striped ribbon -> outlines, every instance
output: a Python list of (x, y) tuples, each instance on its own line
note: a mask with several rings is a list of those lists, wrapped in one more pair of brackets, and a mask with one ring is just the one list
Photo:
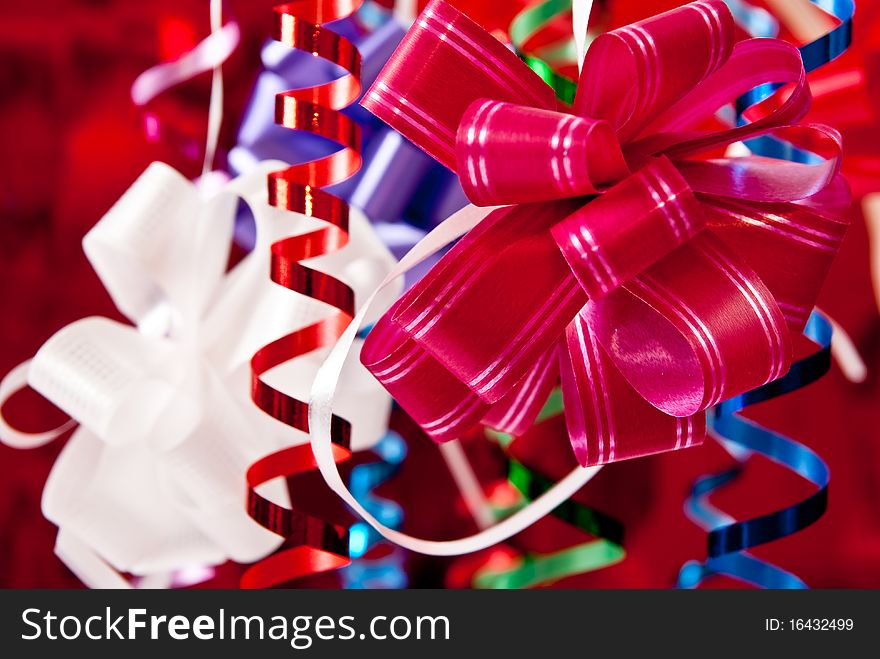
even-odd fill
[[(831, 324), (816, 311), (807, 325), (805, 335), (821, 347), (817, 353), (793, 365), (788, 375), (782, 379), (719, 405), (710, 416), (710, 424), (716, 438), (738, 461), (734, 468), (698, 479), (684, 507), (688, 517), (708, 532), (708, 559), (703, 562), (691, 561), (681, 568), (678, 587), (694, 588), (709, 576), (723, 574), (764, 588), (806, 588), (805, 584), (796, 576), (747, 553), (747, 549), (790, 535), (812, 524), (826, 511), (829, 470), (818, 455), (803, 445), (742, 418), (739, 414), (745, 408), (806, 386), (821, 377), (830, 368)], [(745, 521), (736, 521), (709, 503), (710, 495), (739, 477), (749, 456), (762, 455), (795, 472), (817, 487), (813, 495), (791, 506)], [(578, 83), (556, 71), (553, 60), (525, 50), (525, 44), (553, 21), (571, 11), (571, 0), (544, 0), (528, 7), (515, 18), (510, 30), (512, 44), (523, 61), (554, 89), (560, 102), (571, 105)], [(842, 54), (850, 46), (854, 5), (853, 0), (809, 0), (840, 21), (826, 34), (800, 48), (806, 71), (812, 71)], [(738, 23), (754, 37), (775, 37), (780, 26), (770, 13), (741, 0), (725, 0)], [(754, 154), (800, 162), (812, 162), (815, 156), (771, 137), (759, 137), (747, 143)], [(566, 552), (559, 557), (549, 557), (548, 562), (501, 572), (481, 574), (482, 584), (528, 584), (530, 572), (551, 574)], [(745, 111), (773, 95), (779, 86), (763, 85), (738, 99), (736, 110), (738, 125), (746, 124)], [(554, 53), (565, 53), (566, 49), (557, 47)], [(579, 548), (571, 548), (569, 558)]]

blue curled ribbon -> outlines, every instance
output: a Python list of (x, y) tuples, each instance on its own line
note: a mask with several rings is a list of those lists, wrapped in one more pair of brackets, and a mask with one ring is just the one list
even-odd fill
[[(809, 385), (827, 373), (831, 365), (831, 324), (820, 314), (814, 311), (804, 332), (805, 336), (820, 346), (819, 351), (795, 363), (787, 375), (781, 379), (720, 404), (711, 413), (708, 425), (718, 440), (737, 460), (737, 466), (714, 475), (704, 476), (696, 481), (685, 504), (685, 512), (693, 522), (708, 532), (708, 560), (702, 563), (694, 561), (685, 564), (679, 573), (678, 586), (682, 588), (694, 588), (711, 575), (728, 575), (762, 588), (807, 588), (806, 584), (794, 575), (746, 553), (747, 549), (782, 538), (805, 528), (819, 519), (826, 511), (829, 470), (824, 461), (809, 448), (741, 417), (737, 414), (750, 406), (773, 399)], [(754, 454), (759, 454), (793, 471), (816, 486), (817, 492), (791, 506), (746, 521), (735, 521), (709, 503), (708, 496), (741, 475), (745, 462)]]
[[(806, 73), (811, 72), (835, 59), (848, 49), (852, 40), (852, 21), (855, 10), (854, 0), (809, 0), (815, 5), (841, 22), (836, 27), (821, 37), (799, 48)], [(778, 21), (765, 10), (748, 5), (741, 0), (725, 0), (736, 20), (751, 36), (767, 38), (776, 36), (779, 31)], [(762, 136), (746, 141), (747, 147), (757, 155), (815, 165), (819, 160), (815, 155), (769, 136)], [(736, 103), (737, 121), (740, 126), (745, 123), (744, 112), (750, 107), (769, 97), (779, 88), (779, 84), (764, 84), (741, 96)]]
[(723, 0), (731, 12), (736, 23), (746, 31), (751, 37), (770, 38), (777, 36), (779, 29), (779, 23), (772, 14), (763, 8), (754, 6), (743, 0)]
[[(403, 510), (396, 502), (376, 496), (374, 489), (391, 478), (397, 473), (406, 455), (406, 443), (397, 433), (389, 431), (373, 449), (380, 461), (359, 465), (353, 468), (350, 477), (349, 489), (358, 502), (383, 524), (391, 528), (399, 529), (403, 519)], [(395, 547), (387, 555), (377, 559), (364, 558), (365, 554), (383, 538), (366, 522), (358, 522), (349, 529), (349, 553), (353, 563), (342, 572), (345, 589), (397, 589), (406, 587), (407, 579), (404, 568), (404, 555), (401, 549)]]
[[(720, 404), (710, 414), (709, 427), (719, 441), (737, 460), (738, 466), (720, 473), (702, 477), (696, 481), (685, 504), (685, 514), (696, 524), (708, 532), (708, 559), (704, 562), (690, 561), (681, 568), (678, 579), (679, 588), (694, 588), (711, 575), (727, 575), (762, 588), (785, 589), (801, 589), (809, 587), (795, 575), (749, 554), (745, 550), (790, 535), (807, 527), (819, 519), (827, 509), (827, 490), (830, 477), (827, 465), (817, 454), (805, 446), (743, 418), (737, 414), (749, 406), (786, 394), (815, 382), (830, 369), (832, 328), (828, 320), (814, 311), (803, 334), (820, 346), (818, 352), (794, 364), (784, 378)], [(759, 454), (793, 471), (817, 487), (813, 495), (789, 507), (747, 521), (736, 521), (710, 504), (708, 499), (711, 494), (738, 477), (743, 471), (745, 461), (753, 454)], [(851, 45), (852, 21), (855, 9), (854, 0), (809, 0), (817, 6), (841, 21), (832, 31), (799, 48), (807, 73), (837, 58)], [(769, 13), (739, 0), (725, 0), (738, 23), (754, 37), (775, 37), (778, 33), (778, 23)], [(767, 135), (747, 141), (747, 145), (754, 154), (796, 162), (813, 163), (817, 157)], [(744, 111), (772, 95), (780, 85), (761, 85), (742, 96), (736, 102), (737, 124), (745, 124)]]
[(804, 45), (800, 49), (805, 68), (808, 73), (835, 59), (850, 47), (852, 39), (852, 21), (855, 11), (855, 5), (854, 0), (811, 0), (811, 2), (828, 13), (841, 21), (839, 25), (825, 35), (814, 41)]

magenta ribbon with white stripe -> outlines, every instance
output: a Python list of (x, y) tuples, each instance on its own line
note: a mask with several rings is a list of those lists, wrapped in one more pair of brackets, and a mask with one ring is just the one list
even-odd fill
[[(364, 106), (458, 175), (470, 200), (478, 206), (500, 206), (467, 235), (376, 324), (362, 352), (363, 363), (434, 440), (447, 442), (479, 422), (516, 435), (531, 426), (552, 387), (561, 379), (570, 440), (580, 464), (593, 465), (695, 445), (704, 439), (706, 408), (783, 376), (791, 366), (793, 343), (803, 329), (847, 226), (825, 205), (839, 182), (840, 136), (827, 126), (799, 124), (812, 101), (798, 49), (775, 39), (751, 39), (734, 44), (733, 18), (721, 0), (699, 1), (598, 37), (587, 52), (573, 108), (559, 105), (551, 88), (493, 37), (443, 0), (435, 0), (426, 8), (362, 102)], [(768, 133), (817, 155), (814, 164), (783, 162), (755, 156), (725, 157), (727, 144)], [(764, 82), (786, 84), (772, 105), (753, 107), (748, 125), (717, 129), (716, 111)]]

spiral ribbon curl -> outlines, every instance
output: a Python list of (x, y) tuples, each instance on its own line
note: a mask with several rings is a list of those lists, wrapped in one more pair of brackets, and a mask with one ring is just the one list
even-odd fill
[[(276, 121), (287, 129), (308, 131), (334, 141), (343, 147), (329, 156), (271, 173), (268, 178), (269, 202), (275, 207), (323, 220), (326, 224), (317, 230), (275, 242), (272, 246), (271, 280), (283, 287), (329, 305), (334, 313), (319, 321), (264, 346), (252, 358), (252, 399), (259, 408), (280, 422), (308, 433), (308, 404), (273, 388), (263, 377), (268, 371), (290, 360), (335, 343), (354, 315), (354, 291), (340, 280), (304, 265), (302, 261), (342, 249), (348, 242), (349, 205), (320, 188), (344, 181), (361, 167), (359, 126), (338, 111), (354, 102), (360, 94), (360, 55), (351, 42), (326, 29), (325, 24), (352, 14), (361, 4), (360, 0), (306, 0), (275, 6), (275, 38), (290, 47), (302, 49), (337, 64), (347, 72), (343, 77), (318, 86), (288, 91), (276, 96)], [(349, 564), (347, 530), (339, 525), (301, 511), (284, 507), (260, 495), (255, 488), (266, 482), (316, 469), (310, 448), (301, 444), (275, 453), (255, 462), (248, 471), (248, 510), (252, 517), (267, 529), (285, 538), (284, 549), (249, 569), (242, 578), (242, 587), (257, 588), (277, 585), (312, 574), (336, 569)], [(342, 462), (350, 457), (351, 426), (344, 418), (333, 416), (334, 458)]]
[[(379, 461), (359, 465), (351, 470), (350, 487), (353, 494), (364, 506), (384, 524), (396, 529), (400, 527), (403, 517), (403, 510), (396, 502), (377, 496), (375, 489), (390, 479), (398, 472), (406, 454), (406, 444), (401, 436), (391, 430), (374, 449)], [(351, 527), (349, 534), (349, 552), (353, 562), (344, 572), (344, 581), (346, 589), (365, 589), (372, 588), (393, 589), (404, 588), (407, 582), (402, 551), (396, 548), (391, 549), (388, 554), (377, 558), (367, 557), (367, 553), (383, 539), (365, 522), (358, 522)]]
[[(309, 299), (293, 295), (268, 281), (271, 242), (309, 226), (309, 218), (279, 211), (266, 203), (265, 175), (285, 164), (270, 161), (208, 195), (167, 165), (153, 163), (83, 240), (84, 252), (119, 310), (132, 324), (90, 317), (66, 326), (45, 343), (33, 359), (0, 380), (0, 405), (28, 384), (81, 424), (55, 462), (43, 492), (42, 513), (60, 529), (55, 551), (88, 587), (120, 587), (180, 583), (193, 566), (206, 567), (232, 560), (251, 564), (276, 549), (279, 538), (253, 522), (241, 504), (248, 464), (297, 440), (297, 432), (270, 419), (253, 405), (248, 394), (249, 360), (256, 349), (327, 313)], [(362, 217), (354, 216), (351, 229), (357, 239), (343, 259), (320, 265), (361, 292), (376, 286), (376, 269), (389, 270), (394, 262)], [(362, 433), (354, 443), (362, 447), (383, 434), (391, 400), (362, 368), (347, 379), (345, 413)], [(231, 270), (226, 270), (238, 200), (243, 200), (253, 212), (258, 247)], [(0, 441), (23, 449), (45, 444), (72, 426), (30, 436), (9, 426), (0, 415)], [(288, 391), (309, 388), (308, 364), (298, 360), (296, 369), (272, 373), (274, 384)], [(271, 484), (276, 499), (284, 493)]]
[[(374, 223), (380, 236), (395, 253), (402, 254), (425, 235), (426, 230), (466, 203), (456, 177), (361, 107), (354, 105), (344, 111), (361, 126), (364, 166), (356, 175), (334, 187), (333, 192), (361, 210)], [(275, 124), (271, 115), (272, 99), (304, 76), (314, 79), (317, 64), (326, 64), (272, 41), (263, 48), (262, 57), (264, 68), (257, 81), (239, 133), (237, 146), (229, 153), (230, 164), (236, 171), (248, 171), (263, 159), (274, 158), (294, 162), (325, 153), (331, 150), (324, 139), (301, 134), (294, 134)], [(356, 29), (354, 18), (338, 22), (333, 28), (351, 39), (362, 56), (361, 84), (370, 85), (406, 32), (389, 16), (371, 4), (360, 7), (358, 22), (367, 21), (366, 10), (380, 13), (378, 25), (375, 30), (364, 33), (362, 28)], [(337, 75), (327, 63), (327, 78)]]
[[(765, 588), (802, 588), (807, 587), (798, 577), (746, 553), (744, 549), (789, 535), (816, 521), (825, 511), (828, 481), (828, 469), (818, 456), (802, 445), (745, 421), (734, 414), (745, 407), (806, 386), (823, 375), (830, 366), (831, 325), (816, 312), (807, 325), (805, 335), (821, 347), (819, 352), (793, 365), (791, 372), (781, 380), (721, 405), (710, 415), (710, 425), (738, 462), (736, 467), (717, 474), (700, 477), (685, 505), (686, 514), (709, 533), (709, 560), (703, 563), (693, 561), (683, 566), (679, 578), (679, 587), (695, 587), (709, 576), (723, 574)], [(807, 500), (749, 522), (736, 522), (707, 502), (711, 494), (740, 476), (748, 458), (755, 451), (794, 471), (819, 488)], [(550, 61), (524, 49), (525, 43), (554, 19), (571, 9), (570, 0), (545, 0), (524, 10), (515, 20), (510, 31), (512, 40), (521, 58), (555, 90), (559, 100), (571, 104), (577, 83), (555, 71)], [(799, 48), (807, 73), (841, 55), (850, 44), (854, 6), (851, 0), (810, 0), (816, 5), (837, 18), (840, 22), (827, 33)], [(768, 11), (737, 0), (725, 0), (737, 23), (754, 37), (771, 38), (778, 34), (779, 24)], [(811, 153), (769, 137), (750, 139), (747, 146), (756, 154), (801, 162), (815, 161)], [(779, 85), (758, 86), (737, 99), (739, 125), (745, 124), (744, 111), (774, 94)], [(734, 438), (743, 438), (752, 450)]]
[[(809, 0), (813, 4), (838, 19), (839, 23), (827, 33), (816, 39), (805, 44), (799, 48), (805, 71), (809, 73), (832, 61), (844, 53), (851, 43), (852, 37), (852, 24), (855, 8), (853, 0)], [(793, 144), (777, 140), (769, 136), (762, 136), (748, 141), (748, 147), (755, 154), (798, 162), (809, 163), (816, 161), (812, 153)], [(778, 32), (778, 24), (772, 16), (765, 11), (745, 6), (737, 0), (734, 5), (738, 7), (736, 14), (738, 20), (749, 33), (756, 37), (774, 37)], [(765, 84), (750, 90), (737, 99), (737, 117), (740, 124), (746, 123), (745, 113), (750, 108), (773, 95), (778, 88), (779, 84)]]
[[(729, 446), (739, 463), (735, 468), (717, 474), (703, 477), (696, 482), (685, 507), (689, 517), (708, 532), (708, 559), (705, 563), (691, 562), (682, 567), (679, 577), (679, 587), (695, 587), (708, 576), (721, 574), (734, 577), (760, 587), (771, 588), (806, 588), (805, 584), (796, 576), (746, 553), (747, 549), (773, 541), (799, 531), (817, 521), (826, 511), (829, 468), (817, 454), (800, 444), (740, 417), (738, 413), (749, 406), (772, 399), (804, 387), (819, 379), (830, 369), (832, 325), (816, 311), (807, 325), (805, 335), (820, 346), (819, 351), (795, 363), (789, 373), (782, 379), (719, 405), (713, 412), (710, 424), (724, 446)], [(735, 521), (709, 504), (708, 496), (741, 474), (744, 462), (755, 452), (796, 473), (816, 486), (816, 491), (805, 499), (785, 508), (746, 521)]]
[[(530, 427), (560, 373), (569, 435), (578, 462), (588, 466), (695, 445), (705, 437), (705, 409), (785, 375), (791, 363), (791, 335), (802, 329), (847, 225), (813, 206), (791, 203), (813, 197), (835, 180), (839, 169), (840, 137), (832, 128), (796, 124), (809, 109), (810, 95), (798, 50), (778, 40), (749, 40), (733, 45), (733, 20), (727, 7), (717, 0), (695, 3), (598, 37), (587, 54), (572, 113), (560, 112), (552, 89), (490, 35), (442, 0), (429, 4), (362, 103), (439, 161), (456, 170), (471, 201), (481, 206), (509, 205), (491, 212), (378, 322), (362, 350), (362, 362), (435, 441), (447, 441), (479, 422), (515, 435)], [(751, 124), (713, 133), (699, 132), (700, 122), (753, 87), (772, 81), (793, 84), (788, 99)], [(757, 158), (705, 158), (706, 152), (762, 134), (773, 134), (814, 152), (823, 159), (816, 166)], [(438, 80), (458, 90), (453, 96), (436, 94)]]
[[(820, 313), (813, 312), (804, 334), (821, 348), (818, 352), (794, 364), (789, 374), (781, 380), (721, 404), (713, 412), (709, 425), (739, 463), (733, 469), (700, 478), (695, 484), (684, 508), (689, 517), (708, 532), (708, 559), (704, 562), (690, 561), (681, 568), (678, 581), (680, 587), (694, 588), (711, 575), (726, 575), (763, 588), (807, 588), (806, 584), (795, 575), (746, 553), (745, 549), (790, 535), (817, 521), (826, 510), (829, 472), (821, 458), (805, 446), (741, 418), (737, 413), (747, 407), (804, 387), (823, 376), (830, 369), (832, 326)], [(793, 471), (816, 486), (814, 494), (798, 503), (751, 520), (737, 522), (707, 502), (710, 495), (739, 476), (749, 456), (754, 453), (762, 455)], [(814, 4), (837, 17), (840, 23), (826, 34), (800, 48), (806, 71), (812, 71), (843, 53), (850, 44), (854, 4), (849, 0), (812, 0)], [(811, 154), (771, 138), (762, 137), (749, 141), (748, 146), (755, 154), (809, 163)], [(774, 36), (778, 28), (774, 19), (765, 12), (742, 8), (737, 18), (754, 36)], [(737, 100), (739, 122), (744, 123), (743, 112), (772, 95), (777, 86), (766, 85), (750, 91)]]

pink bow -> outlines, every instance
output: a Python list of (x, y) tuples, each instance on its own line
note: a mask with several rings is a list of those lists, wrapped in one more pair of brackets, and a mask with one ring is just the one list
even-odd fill
[[(820, 209), (838, 175), (841, 144), (837, 131), (818, 125), (793, 125), (807, 113), (811, 99), (798, 50), (780, 40), (752, 39), (733, 45), (733, 18), (721, 0), (703, 0), (600, 36), (588, 51), (573, 109), (558, 106), (552, 90), (496, 39), (442, 0), (427, 7), (362, 102), (365, 107), (458, 174), (468, 196), (476, 205), (502, 205), (466, 236), (378, 322), (362, 350), (363, 363), (431, 437), (442, 443), (480, 422), (516, 435), (528, 428), (561, 374), (567, 425), (576, 457), (585, 466), (695, 445), (704, 438), (706, 408), (783, 376), (792, 362), (792, 337), (803, 329), (847, 225)], [(785, 97), (748, 125), (713, 132), (699, 129), (721, 108), (749, 90), (764, 83), (786, 83)], [(727, 144), (769, 133), (816, 153), (815, 163), (803, 164), (754, 157), (719, 157)]]

